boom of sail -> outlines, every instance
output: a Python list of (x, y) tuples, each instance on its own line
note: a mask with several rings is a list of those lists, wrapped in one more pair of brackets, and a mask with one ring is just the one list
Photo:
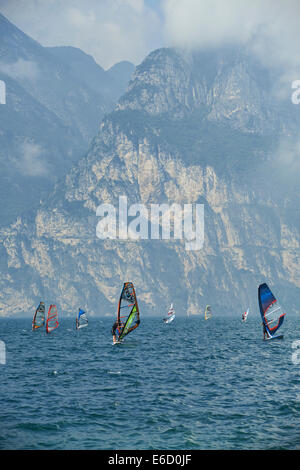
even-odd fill
[(44, 326), (45, 324), (45, 306), (44, 302), (40, 302), (40, 303), (35, 312), (33, 319), (32, 326), (32, 330), (36, 330), (39, 328)]
[(80, 308), (79, 311), (78, 315), (76, 319), (76, 329), (80, 329), (84, 327), (88, 326), (88, 320), (85, 311)]
[(139, 310), (134, 287), (132, 282), (126, 282), (123, 286), (120, 297), (118, 306), (117, 321), (116, 335), (119, 342), (127, 335), (139, 326), (140, 322), (140, 317)]
[(49, 333), (55, 329), (59, 326), (57, 309), (56, 305), (50, 305), (47, 316), (46, 325), (46, 332)]
[(266, 283), (259, 285), (258, 292), (258, 300), (259, 304), (260, 312), (265, 333), (268, 339), (283, 338), (283, 335), (277, 335), (275, 334), (281, 326), (284, 320), (285, 313), (283, 313), (282, 309), (277, 302), (277, 300)]

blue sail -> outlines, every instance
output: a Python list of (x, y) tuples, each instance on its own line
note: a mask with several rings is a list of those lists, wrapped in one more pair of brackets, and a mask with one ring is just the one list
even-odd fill
[(79, 321), (80, 316), (86, 313), (85, 312), (85, 311), (81, 309), (79, 309), (78, 319)]
[(282, 324), (284, 320), (285, 313), (282, 313), (282, 308), (278, 305), (277, 300), (271, 291), (266, 283), (259, 285), (258, 292), (258, 299), (260, 311), (261, 316), (265, 331), (267, 335), (267, 339), (278, 338), (280, 337), (274, 335), (278, 330)]
[(79, 329), (88, 325), (88, 320), (86, 316), (86, 312), (80, 308), (79, 310), (78, 317), (76, 319), (76, 328)]

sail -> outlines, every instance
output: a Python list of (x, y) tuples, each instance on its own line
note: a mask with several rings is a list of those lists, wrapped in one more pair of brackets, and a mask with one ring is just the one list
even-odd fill
[(118, 325), (116, 330), (117, 336), (119, 341), (136, 328), (137, 328), (140, 322), (138, 306), (134, 287), (132, 282), (125, 282), (120, 297), (118, 306), (117, 323)]
[(174, 310), (173, 305), (171, 302), (171, 304), (168, 311), (167, 317), (166, 317), (163, 319), (165, 323), (169, 323), (173, 321), (175, 318), (175, 308)]
[(207, 305), (205, 311), (205, 320), (206, 320), (212, 317), (211, 306), (209, 305)]
[(242, 314), (242, 321), (245, 322), (246, 322), (249, 312), (249, 308), (248, 307), (247, 311)]
[(46, 332), (49, 333), (58, 327), (59, 323), (58, 320), (58, 316), (57, 309), (56, 305), (50, 305), (49, 310), (47, 315), (46, 328)]
[(81, 309), (79, 309), (79, 311), (78, 315), (76, 319), (76, 328), (79, 329), (88, 326), (88, 320), (85, 311)]
[(175, 312), (174, 308), (172, 302), (169, 308), (168, 314), (169, 316), (174, 314)]
[(271, 291), (266, 283), (259, 285), (258, 292), (258, 299), (261, 317), (268, 339), (272, 338), (283, 323), (285, 314), (280, 306), (277, 302), (277, 300)]
[(45, 325), (45, 306), (44, 302), (40, 302), (40, 303), (35, 312), (33, 319), (32, 326), (32, 330), (35, 330)]

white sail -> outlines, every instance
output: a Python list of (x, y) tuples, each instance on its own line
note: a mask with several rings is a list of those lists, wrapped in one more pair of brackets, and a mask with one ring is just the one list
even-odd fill
[(76, 319), (76, 329), (80, 329), (84, 327), (88, 326), (88, 321), (87, 317), (85, 313), (82, 309), (79, 309), (78, 317)]
[(246, 322), (249, 312), (249, 308), (248, 307), (247, 311), (242, 314), (242, 321), (245, 322)]
[(173, 307), (173, 303), (171, 303), (171, 304), (168, 311), (167, 317), (166, 317), (162, 320), (166, 323), (169, 323), (173, 321), (175, 318), (175, 309)]

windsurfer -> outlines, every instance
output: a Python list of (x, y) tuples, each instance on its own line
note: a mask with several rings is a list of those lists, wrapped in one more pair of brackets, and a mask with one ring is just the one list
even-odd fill
[(111, 334), (112, 332), (113, 338), (113, 343), (116, 343), (117, 342), (116, 335), (116, 330), (118, 326), (118, 321), (116, 320), (112, 327)]
[(264, 323), (262, 323), (263, 327), (263, 336), (265, 341), (265, 336), (267, 335), (267, 331), (266, 327)]

